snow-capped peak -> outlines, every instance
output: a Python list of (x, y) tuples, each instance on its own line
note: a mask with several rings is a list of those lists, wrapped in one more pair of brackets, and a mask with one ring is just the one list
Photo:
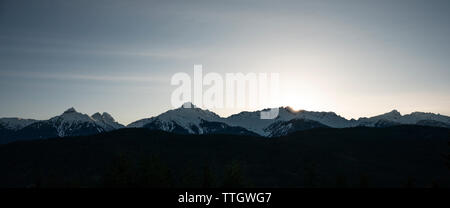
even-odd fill
[(102, 117), (102, 113), (101, 115), (98, 111), (97, 113), (94, 113), (91, 117), (97, 120), (102, 120), (103, 118)]
[(102, 116), (105, 121), (114, 122), (115, 122), (115, 119), (109, 114), (105, 112), (103, 112)]
[(155, 117), (144, 119), (139, 120), (128, 125), (128, 127), (137, 128), (143, 127), (149, 124), (153, 123), (158, 126), (160, 126), (161, 130), (170, 131), (174, 128), (178, 126), (184, 129), (190, 133), (194, 133), (197, 132), (202, 133), (202, 129), (200, 124), (204, 121), (211, 122), (223, 122), (221, 117), (214, 113), (208, 110), (201, 109), (189, 102), (187, 102), (178, 108), (167, 111)]
[(274, 123), (280, 121), (287, 121), (295, 118), (296, 114), (292, 108), (288, 107), (280, 107), (278, 112), (278, 116), (274, 119), (260, 119), (261, 112), (271, 110), (269, 109), (265, 109), (257, 111), (250, 112), (246, 111), (236, 114), (230, 116), (224, 119), (226, 123), (231, 126), (240, 126), (264, 136), (269, 136), (270, 132), (265, 131), (265, 128)]
[[(221, 122), (221, 117), (214, 113), (208, 110), (204, 110), (197, 107), (190, 103), (186, 103), (188, 104), (183, 104), (183, 106), (174, 110), (170, 110), (156, 117), (155, 120), (169, 127), (174, 123), (191, 132), (196, 132), (191, 128), (201, 129), (200, 124), (202, 121), (217, 122)], [(190, 108), (187, 106), (191, 105)]]
[(394, 109), (394, 110), (391, 111), (387, 113), (383, 114), (377, 117), (391, 120), (395, 120), (401, 117), (402, 116), (399, 111), (398, 111)]
[(68, 132), (72, 132), (79, 129), (84, 128), (92, 128), (99, 132), (109, 131), (123, 127), (124, 126), (114, 121), (114, 119), (109, 114), (105, 113), (102, 114), (98, 113), (94, 114), (92, 117), (86, 114), (81, 113), (77, 112), (73, 107), (66, 110), (63, 114), (54, 117), (48, 120), (51, 125), (57, 129), (58, 136), (63, 137), (68, 135)]
[(49, 120), (54, 120), (54, 121), (58, 120), (64, 122), (92, 122), (95, 120), (86, 114), (83, 114), (78, 112), (72, 107), (65, 111), (60, 115), (52, 118)]
[(395, 109), (390, 112), (388, 114), (399, 116), (401, 116), (401, 113), (397, 110)]
[(91, 126), (95, 126), (95, 120), (91, 117), (88, 115), (77, 112), (73, 107), (65, 111), (61, 115), (53, 117), (47, 121), (57, 130), (58, 136), (63, 137), (69, 135), (66, 133), (75, 130), (73, 129), (77, 129), (81, 128), (80, 126), (84, 125)]
[(351, 125), (350, 121), (340, 116), (333, 112), (325, 112), (305, 111), (299, 111), (295, 117), (300, 119), (304, 119), (316, 121), (333, 128), (343, 128), (351, 126)]

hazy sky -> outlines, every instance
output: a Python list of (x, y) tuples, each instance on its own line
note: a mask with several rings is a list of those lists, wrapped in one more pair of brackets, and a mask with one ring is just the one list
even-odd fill
[[(222, 74), (230, 72), (279, 72), (281, 77), (281, 103), (300, 109), (323, 111), (333, 111), (347, 118), (375, 115), (396, 109), (403, 113), (415, 111), (433, 112), (450, 115), (450, 1), (381, 0), (329, 1), (266, 1), (262, 0), (244, 1), (153, 1), (91, 0), (59, 1), (0, 0), (0, 117), (19, 117), (47, 119), (73, 106), (79, 111), (91, 114), (98, 111), (108, 111), (119, 121), (126, 124), (141, 118), (153, 116), (172, 108), (170, 104), (170, 94), (176, 87), (170, 85), (170, 77), (177, 72), (193, 73), (193, 64), (203, 64), (204, 72), (216, 72)], [(223, 117), (244, 109), (212, 109)]]

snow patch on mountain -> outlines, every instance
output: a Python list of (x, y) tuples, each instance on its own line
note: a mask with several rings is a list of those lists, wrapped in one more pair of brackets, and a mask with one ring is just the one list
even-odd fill
[[(333, 112), (319, 112), (302, 110), (296, 111), (289, 107), (280, 107), (278, 116), (274, 119), (260, 119), (261, 113), (271, 109), (266, 109), (250, 112), (246, 111), (224, 118), (219, 116), (213, 112), (199, 108), (191, 103), (185, 103), (181, 107), (167, 111), (157, 116), (136, 121), (128, 125), (129, 128), (146, 128), (184, 134), (192, 134), (227, 133), (252, 135), (256, 134), (269, 137), (283, 135), (295, 131), (321, 127), (344, 128), (360, 126), (375, 127), (386, 127), (405, 124), (414, 125), (423, 125), (449, 128), (450, 124), (450, 117), (438, 114), (431, 113), (415, 112), (406, 115), (402, 115), (396, 110), (383, 114), (367, 118), (366, 117), (348, 120)], [(43, 137), (59, 136), (88, 135), (123, 128), (125, 127), (114, 120), (112, 116), (106, 112), (100, 113), (96, 113), (91, 116), (77, 112), (74, 108), (70, 108), (63, 113), (48, 120), (40, 121), (30, 119), (10, 118), (4, 118), (0, 119), (0, 128), (18, 131), (25, 129), (28, 135), (39, 134)]]
[(353, 126), (352, 122), (340, 116), (333, 112), (323, 112), (303, 111), (299, 111), (295, 117), (297, 119), (302, 119), (316, 121), (333, 128), (344, 128)]
[(155, 119), (155, 117), (151, 117), (151, 118), (140, 119), (140, 120), (133, 122), (127, 125), (128, 128), (141, 128), (145, 126), (145, 125), (150, 123), (154, 121)]
[(4, 128), (11, 130), (19, 130), (38, 121), (38, 120), (31, 119), (13, 118), (1, 118), (0, 121), (0, 126), (2, 126)]
[(187, 103), (176, 109), (170, 110), (155, 117), (147, 119), (140, 120), (127, 126), (130, 127), (144, 127), (147, 125), (152, 124), (153, 128), (159, 127), (161, 130), (168, 131), (173, 131), (175, 127), (178, 127), (184, 129), (191, 134), (204, 134), (203, 129), (200, 124), (204, 121), (213, 122), (221, 122), (221, 117), (214, 113), (208, 110), (201, 109), (190, 103)]
[[(237, 114), (231, 116), (226, 119), (227, 124), (234, 126), (242, 126), (263, 136), (270, 136), (274, 129), (272, 128), (266, 128), (276, 123), (293, 120), (293, 119), (306, 120), (310, 120), (314, 121), (319, 122), (327, 126), (335, 128), (341, 128), (350, 127), (352, 124), (352, 122), (338, 115), (333, 112), (321, 112), (305, 111), (303, 110), (299, 111), (295, 111), (289, 107), (279, 107), (279, 115), (274, 119), (260, 119), (260, 115), (262, 111), (244, 112)], [(264, 112), (271, 109), (265, 109)], [(283, 128), (287, 128), (285, 125)]]
[(184, 104), (182, 107), (169, 111), (152, 118), (136, 121), (127, 127), (143, 127), (148, 124), (152, 123), (152, 128), (157, 128), (166, 131), (176, 131), (173, 129), (185, 129), (187, 133), (196, 134), (201, 134), (205, 133), (200, 124), (202, 121), (215, 122), (221, 122), (233, 127), (243, 127), (249, 131), (254, 132), (262, 136), (266, 136), (270, 137), (275, 132), (282, 132), (277, 134), (282, 134), (283, 130), (274, 130), (275, 127), (283, 128), (287, 131), (289, 129), (304, 129), (300, 125), (307, 127), (312, 123), (295, 121), (295, 128), (287, 123), (282, 123), (294, 120), (301, 120), (317, 122), (325, 126), (335, 128), (347, 128), (359, 126), (376, 127), (385, 127), (406, 124), (421, 125), (417, 122), (422, 122), (422, 124), (433, 125), (433, 121), (438, 126), (443, 126), (450, 125), (450, 121), (449, 117), (437, 114), (417, 112), (402, 116), (397, 110), (368, 118), (353, 119), (349, 120), (333, 112), (320, 112), (300, 110), (296, 111), (289, 107), (280, 107), (278, 116), (274, 119), (260, 119), (261, 112), (268, 111), (271, 109), (266, 109), (250, 112), (246, 111), (223, 118), (212, 112), (207, 110), (203, 110), (193, 105), (192, 108), (186, 108)]
[[(55, 128), (56, 128), (58, 136), (60, 137), (69, 136), (68, 132), (75, 131), (81, 128), (82, 127), (95, 127), (96, 123), (96, 122), (93, 118), (86, 114), (83, 114), (78, 112), (73, 108), (71, 108), (67, 110), (62, 114), (54, 117), (48, 120), (49, 123)], [(104, 129), (99, 129), (99, 133), (104, 131), (102, 130)], [(82, 124), (86, 124), (86, 126), (84, 125)]]
[[(360, 126), (377, 127), (381, 127), (379, 123), (383, 123), (384, 126), (388, 126), (404, 124), (415, 125), (420, 125), (420, 122), (426, 121), (434, 121), (449, 125), (450, 125), (450, 117), (438, 114), (431, 113), (415, 112), (410, 114), (402, 115), (396, 110), (387, 113), (372, 117), (368, 118), (361, 118), (357, 120), (357, 125)], [(384, 125), (388, 123), (390, 125)], [(430, 122), (427, 124), (431, 124)]]
[(55, 128), (59, 137), (71, 136), (73, 132), (82, 132), (84, 128), (90, 130), (95, 129), (99, 133), (116, 129), (123, 128), (123, 125), (116, 122), (112, 116), (107, 113), (102, 114), (98, 113), (94, 114), (92, 117), (86, 114), (81, 113), (77, 112), (74, 108), (70, 108), (62, 114), (54, 117), (50, 119), (46, 122)]
[(298, 131), (300, 131), (317, 128), (329, 128), (329, 127), (319, 122), (311, 120), (303, 119), (291, 119), (293, 120), (285, 121), (280, 121), (276, 122), (265, 128), (265, 131), (270, 132), (270, 133), (269, 137), (273, 137), (284, 136), (291, 133)]

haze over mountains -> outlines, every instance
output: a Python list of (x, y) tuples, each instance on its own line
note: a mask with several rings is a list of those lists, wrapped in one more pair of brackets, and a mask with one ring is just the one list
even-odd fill
[(298, 131), (316, 128), (346, 128), (362, 126), (369, 127), (387, 127), (399, 125), (417, 125), (450, 128), (450, 117), (438, 114), (418, 112), (402, 115), (396, 110), (380, 115), (368, 118), (361, 118), (348, 120), (332, 112), (295, 111), (288, 107), (280, 107), (278, 118), (265, 120), (260, 118), (260, 111), (248, 112), (243, 112), (224, 118), (208, 110), (204, 110), (193, 105), (189, 108), (183, 107), (167, 111), (157, 116), (136, 121), (126, 126), (119, 124), (109, 113), (96, 113), (91, 116), (78, 112), (73, 108), (68, 109), (62, 114), (46, 120), (39, 120), (15, 118), (0, 118), (0, 143), (8, 143), (14, 141), (58, 137), (91, 135), (123, 128), (144, 128), (182, 134), (216, 134), (249, 135), (272, 137), (282, 136)]

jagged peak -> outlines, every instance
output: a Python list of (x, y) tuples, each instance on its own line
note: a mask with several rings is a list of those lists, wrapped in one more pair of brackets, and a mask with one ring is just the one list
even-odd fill
[(113, 121), (114, 123), (115, 119), (109, 114), (110, 113), (104, 112), (103, 111), (102, 116), (105, 120)]
[(62, 114), (76, 113), (77, 113), (76, 109), (73, 107), (70, 108), (63, 112), (65, 113)]
[(401, 114), (398, 110), (395, 109), (385, 114), (388, 115), (399, 116), (400, 118)]
[(199, 108), (196, 106), (191, 102), (186, 102), (182, 104), (179, 108), (183, 108), (181, 109), (188, 108)]
[(297, 114), (299, 112), (303, 111), (301, 110), (296, 110), (294, 109), (290, 106), (284, 106), (286, 107), (282, 107), (290, 113), (295, 114)]
[(103, 116), (98, 112), (94, 113), (91, 117), (96, 118), (100, 118)]
[(438, 113), (427, 112), (413, 111), (415, 112), (410, 113), (410, 115), (442, 115)]
[(91, 117), (97, 120), (101, 120), (106, 121), (115, 122), (115, 120), (111, 115), (106, 112), (103, 112), (102, 114), (99, 112), (96, 113), (91, 116)]

